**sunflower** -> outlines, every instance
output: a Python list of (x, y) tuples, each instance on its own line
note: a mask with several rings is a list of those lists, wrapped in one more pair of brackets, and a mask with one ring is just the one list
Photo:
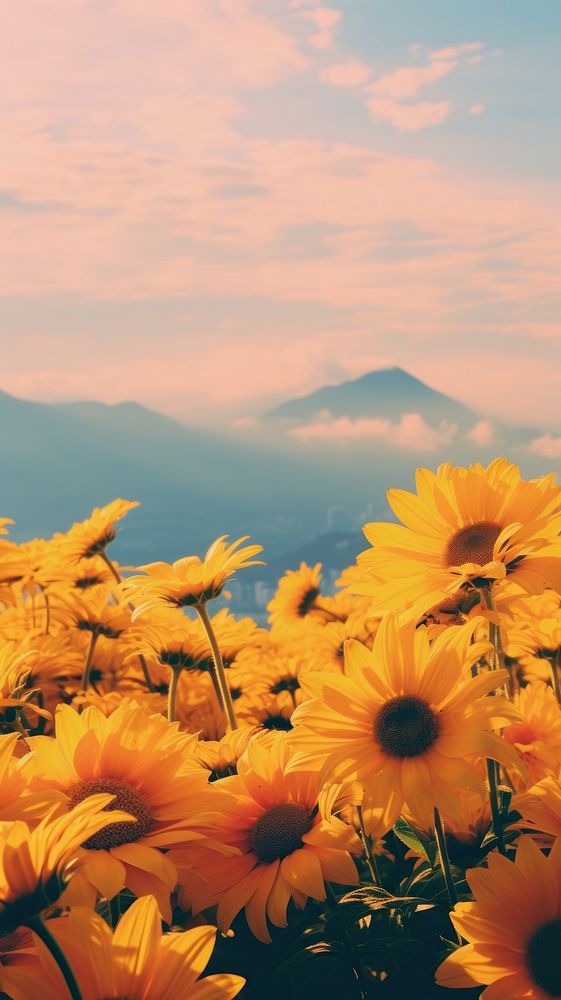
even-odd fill
[(360, 566), (374, 577), (370, 584), (357, 585), (357, 593), (371, 593), (377, 610), (384, 611), (412, 606), (421, 614), (462, 587), (488, 584), (506, 578), (528, 593), (541, 593), (546, 585), (561, 591), (561, 488), (556, 486), (552, 475), (531, 481), (522, 481), (518, 467), (502, 459), (496, 459), (486, 469), (477, 464), (465, 468), (442, 464), (435, 474), (425, 469), (417, 470), (417, 494), (393, 489), (388, 492), (389, 505), (402, 524), (370, 523), (363, 530), (373, 548), (359, 555)]
[(202, 560), (197, 556), (188, 556), (177, 560), (172, 564), (157, 562), (138, 567), (145, 573), (127, 578), (121, 585), (121, 592), (126, 599), (135, 605), (133, 620), (150, 609), (159, 606), (178, 608), (198, 605), (220, 595), (228, 578), (241, 568), (254, 565), (263, 565), (261, 561), (251, 558), (262, 551), (262, 545), (239, 546), (250, 537), (244, 536), (230, 544), (226, 544), (227, 535), (222, 535), (210, 546)]
[(194, 755), (209, 772), (209, 781), (219, 780), (237, 773), (237, 763), (239, 758), (246, 749), (250, 739), (258, 731), (254, 728), (241, 728), (227, 733), (222, 739), (201, 741), (195, 747)]
[(458, 932), (469, 943), (452, 953), (437, 970), (436, 979), (438, 985), (455, 988), (467, 988), (482, 984), (487, 987), (480, 996), (489, 1000), (550, 1000), (561, 995), (561, 966), (558, 953), (561, 946), (561, 840), (557, 840), (547, 859), (530, 837), (523, 837), (520, 841), (514, 862), (495, 853), (488, 857), (488, 868), (468, 871), (466, 878), (475, 898), (473, 902), (457, 904), (451, 918)]
[(212, 808), (213, 797), (209, 798), (208, 773), (193, 757), (196, 737), (178, 733), (177, 728), (133, 701), (126, 700), (108, 717), (92, 705), (80, 715), (70, 706), (59, 705), (56, 715), (56, 738), (34, 737), (29, 741), (35, 753), (35, 776), (31, 787), (57, 789), (64, 793), (69, 809), (100, 791), (115, 795), (113, 807), (125, 809), (135, 817), (129, 824), (110, 826), (98, 836), (83, 839), (88, 850), (83, 871), (104, 897), (111, 898), (125, 886), (138, 895), (150, 893), (156, 896), (165, 920), (171, 918), (169, 897), (175, 883), (175, 867), (161, 849), (202, 837), (197, 831), (198, 815)]
[[(182, 933), (162, 934), (160, 917), (155, 899), (149, 895), (136, 901), (121, 918), (114, 934), (100, 916), (82, 907), (74, 908), (71, 913), (49, 920), (48, 927), (65, 954), (75, 975), (83, 1000), (97, 1000), (110, 997), (131, 1000), (227, 1000), (236, 996), (246, 981), (237, 975), (218, 973), (199, 980), (212, 955), (216, 934), (216, 927), (200, 926)], [(26, 1000), (37, 993), (39, 980), (42, 1000), (65, 1000), (69, 995), (60, 971), (40, 940), (35, 939), (40, 966), (11, 966), (5, 970), (3, 984), (14, 1000)]]
[[(558, 775), (561, 771), (561, 710), (552, 689), (542, 682), (537, 681), (529, 684), (514, 696), (513, 703), (515, 709), (519, 712), (520, 720), (512, 723), (503, 730), (503, 737), (514, 746), (521, 756), (525, 772), (523, 785), (529, 787), (548, 775)], [(516, 784), (520, 784), (513, 773)]]
[(132, 509), (139, 506), (139, 502), (126, 500), (118, 498), (101, 508), (95, 508), (87, 520), (75, 523), (65, 536), (55, 534), (54, 541), (59, 543), (65, 556), (72, 561), (99, 556), (105, 558), (106, 547), (115, 539), (117, 533), (116, 522), (120, 520)]
[(116, 809), (109, 814), (104, 810), (112, 801), (112, 794), (96, 794), (81, 802), (65, 815), (54, 815), (59, 806), (55, 805), (33, 831), (22, 821), (0, 823), (0, 934), (11, 932), (27, 922), (58, 899), (82, 859), (83, 852), (80, 847), (83, 841), (100, 836), (103, 830), (114, 823), (114, 829), (130, 825), (130, 813)]
[[(225, 844), (241, 852), (219, 862), (205, 849), (194, 848), (180, 877), (196, 913), (217, 902), (218, 927), (225, 933), (243, 907), (252, 932), (261, 941), (270, 942), (267, 918), (277, 927), (287, 927), (286, 909), (290, 899), (303, 908), (308, 898), (325, 900), (325, 879), (346, 885), (358, 884), (358, 875), (350, 853), (360, 854), (361, 846), (354, 830), (335, 815), (351, 801), (351, 796), (339, 786), (320, 786), (316, 774), (305, 771), (281, 734), (253, 738), (238, 763), (238, 775), (222, 779), (220, 786), (228, 791), (228, 805), (215, 817), (214, 834)], [(180, 851), (171, 852), (181, 868)]]
[(434, 806), (453, 816), (458, 811), (456, 788), (462, 786), (483, 793), (482, 780), (475, 765), (476, 757), (488, 757), (516, 767), (519, 763), (515, 749), (492, 732), (493, 727), (518, 716), (502, 697), (484, 697), (505, 681), (507, 671), (488, 671), (466, 681), (464, 672), (490, 649), (488, 642), (472, 642), (472, 624), (441, 634), (430, 647), (425, 628), (416, 629), (414, 621), (400, 625), (397, 615), (389, 615), (382, 621), (371, 651), (356, 641), (348, 641), (345, 651), (345, 676), (309, 672), (299, 678), (307, 698), (291, 717), (295, 728), (290, 741), (303, 753), (303, 766), (321, 767), (321, 777), (333, 780), (356, 779), (365, 787), (364, 811), (373, 830), (389, 829), (405, 806), (422, 828), (431, 825)]
[(14, 753), (18, 739), (18, 733), (0, 735), (0, 822), (23, 820), (31, 826), (40, 821), (55, 804), (61, 802), (62, 796), (55, 789), (46, 789), (42, 791), (32, 791), (30, 785), (33, 773), (33, 759), (31, 753), (22, 758), (15, 758)]
[(512, 808), (521, 815), (521, 820), (519, 825), (530, 832), (538, 839), (547, 841), (557, 838), (561, 838), (561, 785), (559, 777), (550, 775), (538, 782), (525, 792), (514, 796), (512, 800)]

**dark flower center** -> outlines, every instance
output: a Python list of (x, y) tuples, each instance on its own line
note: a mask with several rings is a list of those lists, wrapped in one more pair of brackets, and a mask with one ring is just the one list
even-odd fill
[(312, 814), (308, 808), (297, 803), (282, 803), (271, 807), (260, 817), (250, 834), (249, 838), (251, 849), (263, 863), (270, 863), (278, 859), (282, 859), (303, 846), (302, 838), (311, 828), (313, 824)]
[(433, 744), (439, 733), (438, 717), (426, 702), (414, 696), (398, 696), (386, 702), (379, 711), (374, 724), (374, 734), (382, 749), (389, 755), (402, 758), (414, 757), (421, 754)]
[(495, 543), (502, 531), (502, 527), (493, 522), (487, 521), (483, 521), (467, 526), (459, 530), (448, 542), (444, 556), (444, 562), (446, 566), (458, 566), (468, 563), (474, 563), (478, 565), (484, 565), (493, 560), (493, 552)]
[(104, 551), (108, 544), (109, 544), (116, 538), (116, 531), (110, 527), (106, 533), (98, 538), (87, 547), (83, 554), (83, 558), (90, 558)]
[(264, 729), (285, 731), (289, 731), (293, 729), (292, 723), (288, 719), (281, 715), (273, 715), (268, 717), (263, 721), (262, 726)]
[(320, 593), (319, 588), (311, 588), (304, 594), (299, 603), (297, 610), (300, 617), (304, 617), (309, 611)]
[(87, 839), (82, 846), (88, 849), (107, 849), (136, 841), (149, 832), (152, 826), (152, 815), (147, 801), (134, 787), (119, 779), (100, 777), (86, 780), (78, 783), (69, 789), (69, 804), (70, 808), (92, 795), (102, 793), (115, 794), (115, 799), (103, 810), (108, 812), (118, 809), (129, 813), (136, 817), (134, 821), (117, 822), (109, 825)]
[(270, 687), (270, 692), (274, 694), (278, 694), (285, 691), (290, 692), (294, 692), (300, 688), (298, 677), (289, 676), (280, 680)]
[(540, 927), (529, 939), (526, 952), (526, 961), (531, 976), (539, 987), (550, 997), (561, 997), (561, 962), (559, 956), (561, 949), (561, 919), (558, 918)]

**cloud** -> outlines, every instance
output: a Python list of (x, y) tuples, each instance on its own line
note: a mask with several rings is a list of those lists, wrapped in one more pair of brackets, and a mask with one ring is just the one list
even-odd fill
[(528, 450), (535, 454), (551, 459), (561, 458), (561, 436), (557, 436), (546, 433), (534, 439), (528, 446)]
[(493, 447), (497, 444), (496, 434), (496, 430), (492, 422), (484, 419), (476, 423), (465, 435), (466, 438), (477, 446), (486, 447)]
[(451, 110), (451, 105), (450, 101), (428, 102), (421, 102), (414, 104), (402, 104), (389, 98), (375, 98), (366, 103), (373, 117), (378, 120), (387, 120), (398, 129), (402, 131), (415, 131), (440, 124), (447, 118)]
[(342, 12), (334, 8), (323, 7), (319, 6), (299, 11), (299, 17), (310, 21), (320, 30), (309, 37), (309, 43), (315, 48), (319, 50), (327, 50), (333, 47), (335, 30), (342, 16)]
[(443, 422), (436, 428), (430, 427), (419, 413), (403, 414), (398, 424), (382, 418), (364, 418), (352, 419), (347, 416), (333, 418), (328, 411), (322, 411), (313, 422), (291, 429), (290, 434), (298, 440), (305, 442), (318, 441), (346, 443), (363, 439), (379, 440), (405, 450), (420, 451), (435, 451), (452, 441), (457, 433), (457, 425)]
[(486, 106), (481, 103), (477, 103), (479, 104), (474, 104), (469, 107), (468, 112), (471, 115), (479, 115), (485, 112)]
[(325, 67), (320, 70), (319, 76), (322, 81), (333, 86), (342, 87), (355, 87), (365, 83), (371, 75), (371, 70), (367, 65), (359, 61), (353, 60), (334, 64)]
[(386, 97), (397, 101), (416, 96), (420, 89), (445, 77), (459, 65), (457, 61), (444, 61), (440, 60), (425, 66), (411, 66), (403, 67), (382, 76), (368, 87), (368, 92), (376, 96)]
[(455, 60), (460, 58), (461, 56), (479, 52), (485, 48), (485, 43), (478, 41), (460, 43), (458, 46), (451, 46), (437, 50), (431, 52), (429, 56), (430, 60)]

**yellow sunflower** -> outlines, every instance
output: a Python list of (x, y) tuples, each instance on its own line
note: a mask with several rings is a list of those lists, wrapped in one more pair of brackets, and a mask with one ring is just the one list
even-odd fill
[[(149, 895), (136, 901), (121, 918), (114, 933), (99, 915), (79, 906), (70, 913), (48, 921), (48, 927), (70, 964), (83, 1000), (98, 1000), (102, 998), (119, 998), (129, 1000), (213, 1000), (229, 1000), (237, 995), (246, 981), (237, 975), (220, 973), (199, 979), (210, 959), (214, 947), (216, 927), (200, 926), (185, 932), (162, 934), (160, 917), (155, 899)], [(10, 966), (5, 971), (3, 984), (14, 1000), (26, 1000), (37, 993), (39, 981), (42, 1000), (67, 1000), (70, 995), (58, 967), (40, 940), (35, 938), (40, 966)]]
[[(561, 709), (551, 688), (542, 682), (536, 681), (529, 684), (513, 697), (513, 706), (519, 712), (520, 720), (512, 723), (503, 730), (503, 737), (516, 748), (524, 765), (524, 779), (522, 783), (525, 787), (531, 786), (548, 775), (558, 775), (561, 771)], [(518, 788), (522, 785), (514, 773), (512, 777)]]
[(515, 749), (493, 732), (493, 728), (518, 716), (512, 707), (501, 697), (484, 697), (505, 681), (507, 671), (488, 671), (466, 680), (465, 671), (490, 650), (487, 642), (472, 642), (472, 624), (441, 634), (430, 647), (425, 628), (416, 629), (415, 623), (399, 624), (398, 616), (389, 615), (382, 621), (371, 651), (356, 641), (348, 642), (345, 652), (345, 675), (309, 673), (300, 676), (301, 687), (308, 699), (293, 713), (291, 741), (303, 754), (304, 765), (320, 768), (322, 777), (333, 780), (356, 779), (365, 787), (364, 811), (373, 830), (391, 827), (405, 806), (422, 828), (431, 825), (434, 807), (453, 816), (458, 810), (456, 788), (460, 786), (483, 793), (482, 779), (475, 765), (477, 757), (489, 757), (512, 766), (520, 766)]
[(547, 859), (530, 837), (523, 837), (520, 841), (514, 862), (495, 853), (489, 856), (487, 869), (479, 868), (467, 872), (466, 878), (475, 898), (474, 902), (458, 903), (451, 915), (456, 930), (469, 943), (452, 953), (437, 970), (436, 980), (439, 985), (451, 988), (468, 988), (483, 984), (486, 988), (480, 996), (486, 1000), (549, 1000), (561, 996), (561, 964), (558, 957), (561, 944), (561, 840), (556, 842)]
[[(302, 908), (309, 897), (324, 901), (326, 880), (346, 885), (355, 885), (359, 878), (350, 853), (361, 854), (360, 842), (353, 828), (335, 815), (351, 801), (351, 796), (339, 786), (320, 786), (316, 775), (304, 769), (282, 735), (253, 738), (238, 763), (238, 775), (224, 779), (218, 784), (228, 792), (229, 804), (214, 818), (213, 833), (224, 844), (237, 849), (241, 853), (218, 861), (208, 851), (194, 847), (179, 879), (187, 886), (187, 894), (196, 913), (217, 902), (218, 927), (226, 932), (236, 915), (244, 908), (251, 931), (261, 941), (270, 942), (267, 918), (277, 927), (287, 927), (287, 906), (291, 898)], [(174, 849), (172, 853), (181, 869), (181, 852)]]
[(218, 596), (222, 591), (227, 579), (240, 568), (255, 565), (262, 565), (261, 561), (251, 558), (262, 551), (262, 545), (252, 545), (238, 548), (250, 536), (244, 536), (230, 544), (226, 543), (228, 535), (220, 536), (210, 547), (202, 560), (197, 556), (188, 556), (177, 560), (172, 564), (157, 562), (138, 567), (145, 575), (135, 575), (125, 580), (121, 586), (121, 592), (127, 600), (135, 605), (133, 620), (150, 609), (159, 606), (178, 608), (198, 605)]
[(70, 706), (59, 705), (56, 715), (56, 738), (34, 737), (29, 741), (35, 753), (35, 776), (31, 787), (56, 789), (64, 793), (69, 808), (102, 791), (115, 796), (112, 808), (126, 809), (135, 818), (127, 824), (111, 825), (99, 834), (83, 841), (88, 849), (84, 870), (87, 877), (102, 895), (110, 899), (125, 886), (137, 895), (152, 894), (157, 897), (164, 919), (170, 920), (170, 895), (175, 883), (175, 867), (161, 849), (200, 838), (198, 823), (200, 815), (211, 809), (207, 772), (193, 756), (196, 737), (178, 733), (177, 728), (129, 699), (107, 717), (95, 707), (88, 707), (81, 716)]
[(126, 500), (118, 498), (101, 508), (95, 508), (87, 520), (75, 523), (65, 536), (58, 535), (53, 539), (61, 546), (61, 550), (67, 558), (77, 562), (81, 559), (97, 556), (104, 558), (107, 546), (115, 539), (117, 532), (116, 523), (120, 520), (132, 509), (139, 506), (139, 502)]
[(128, 812), (116, 809), (110, 814), (104, 810), (112, 801), (112, 794), (96, 794), (79, 803), (66, 814), (55, 816), (58, 806), (54, 806), (33, 830), (24, 821), (0, 822), (0, 934), (9, 933), (27, 922), (58, 899), (83, 858), (82, 841), (97, 837), (111, 824), (115, 829), (129, 824), (131, 816)]
[(496, 459), (486, 469), (477, 464), (465, 468), (442, 464), (435, 474), (425, 469), (417, 470), (417, 494), (395, 489), (388, 491), (388, 502), (401, 524), (373, 523), (364, 526), (365, 535), (373, 547), (359, 556), (360, 566), (373, 576), (372, 584), (357, 585), (357, 592), (372, 594), (376, 609), (384, 611), (413, 606), (421, 614), (461, 587), (507, 578), (528, 594), (541, 593), (546, 585), (561, 591), (561, 488), (555, 485), (553, 474), (531, 482), (522, 480), (518, 467), (502, 459)]

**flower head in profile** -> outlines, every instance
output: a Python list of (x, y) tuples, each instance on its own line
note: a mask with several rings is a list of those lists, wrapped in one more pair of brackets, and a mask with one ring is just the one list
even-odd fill
[(115, 829), (131, 820), (130, 814), (123, 810), (103, 811), (113, 798), (112, 794), (96, 794), (79, 803), (68, 813), (54, 817), (58, 805), (32, 830), (22, 821), (0, 823), (0, 932), (10, 932), (26, 922), (58, 899), (83, 857), (82, 841), (100, 836), (102, 830), (113, 823)]
[(456, 930), (468, 943), (451, 954), (437, 969), (436, 980), (439, 985), (451, 988), (468, 988), (483, 984), (482, 1000), (550, 1000), (561, 995), (561, 964), (559, 960), (561, 945), (561, 840), (557, 840), (549, 856), (545, 857), (530, 837), (522, 837), (513, 862), (495, 852), (488, 857), (488, 869), (479, 868), (467, 872), (466, 877), (475, 901), (458, 903), (451, 915)]
[[(204, 925), (187, 931), (162, 934), (161, 921), (156, 900), (151, 896), (144, 896), (133, 903), (121, 918), (114, 933), (101, 917), (84, 907), (76, 907), (69, 913), (48, 921), (48, 928), (65, 954), (75, 975), (83, 1000), (98, 1000), (102, 998), (126, 998), (130, 1000), (216, 1000), (230, 1000), (239, 993), (246, 981), (238, 975), (219, 973), (199, 979), (209, 961), (214, 948), (217, 928)], [(20, 964), (6, 968), (3, 983), (15, 1000), (23, 1000), (37, 993), (39, 980), (42, 1000), (67, 1000), (70, 995), (57, 965), (40, 941), (35, 939), (40, 967)]]
[(357, 870), (350, 854), (360, 854), (360, 842), (353, 828), (336, 815), (351, 801), (352, 795), (340, 786), (319, 786), (318, 775), (305, 770), (282, 734), (265, 734), (252, 739), (238, 763), (238, 775), (221, 779), (219, 786), (228, 793), (228, 800), (214, 818), (213, 834), (224, 844), (237, 849), (237, 854), (219, 859), (203, 848), (193, 847), (182, 867), (180, 852), (172, 850), (188, 895), (196, 913), (216, 903), (218, 926), (223, 932), (227, 931), (236, 915), (243, 909), (252, 932), (261, 941), (270, 942), (267, 920), (277, 927), (287, 927), (287, 908), (290, 898), (301, 908), (309, 898), (325, 900), (325, 880), (352, 886), (358, 882)]
[(486, 468), (477, 463), (466, 468), (442, 464), (435, 474), (426, 469), (417, 470), (417, 494), (395, 489), (388, 491), (388, 502), (401, 524), (369, 523), (363, 529), (372, 548), (359, 555), (360, 566), (372, 576), (372, 583), (357, 584), (357, 592), (371, 594), (376, 610), (385, 611), (413, 606), (421, 615), (463, 586), (507, 579), (529, 594), (541, 593), (546, 586), (561, 590), (561, 488), (556, 485), (553, 474), (533, 481), (524, 481), (517, 466), (499, 457)]
[(75, 561), (104, 554), (107, 547), (115, 538), (117, 533), (116, 523), (120, 520), (132, 509), (139, 506), (139, 502), (126, 500), (118, 498), (101, 508), (95, 508), (87, 520), (75, 523), (65, 536), (55, 536), (55, 541), (59, 541), (66, 557)]
[(229, 536), (225, 535), (218, 538), (210, 547), (202, 560), (197, 556), (187, 556), (172, 563), (156, 562), (139, 567), (145, 574), (132, 576), (122, 583), (121, 592), (127, 600), (135, 605), (134, 619), (148, 610), (160, 606), (178, 608), (199, 605), (220, 595), (227, 580), (240, 568), (255, 565), (262, 565), (261, 561), (252, 558), (263, 550), (261, 545), (238, 547), (250, 537), (245, 535), (229, 545), (225, 542)]
[(358, 780), (364, 788), (364, 812), (372, 831), (389, 830), (404, 807), (424, 829), (432, 824), (434, 806), (452, 817), (458, 810), (456, 788), (460, 786), (485, 794), (477, 764), (477, 757), (490, 757), (516, 767), (519, 761), (515, 749), (492, 730), (518, 716), (503, 697), (484, 697), (505, 681), (507, 671), (487, 671), (466, 680), (466, 670), (490, 649), (488, 642), (472, 642), (472, 624), (442, 633), (430, 647), (426, 631), (411, 622), (401, 626), (397, 615), (388, 615), (380, 625), (371, 651), (357, 641), (348, 642), (345, 652), (345, 676), (308, 672), (299, 678), (307, 699), (292, 715), (294, 730), (290, 739), (303, 756), (303, 765), (320, 768), (322, 780)]

